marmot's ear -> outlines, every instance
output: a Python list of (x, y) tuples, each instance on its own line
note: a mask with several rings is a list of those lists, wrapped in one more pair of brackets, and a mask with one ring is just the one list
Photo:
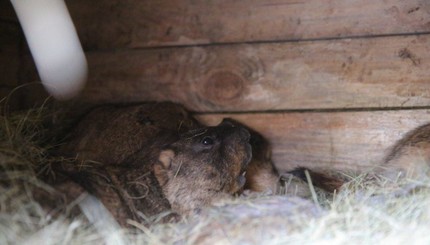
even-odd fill
[(154, 166), (154, 174), (158, 181), (161, 186), (163, 186), (168, 182), (169, 178), (169, 171), (167, 171), (171, 168), (173, 157), (174, 159), (175, 153), (171, 150), (162, 150), (160, 154), (158, 160), (158, 161)]
[(175, 153), (171, 150), (162, 150), (159, 156), (159, 162), (164, 169), (170, 169), (172, 161), (175, 155)]

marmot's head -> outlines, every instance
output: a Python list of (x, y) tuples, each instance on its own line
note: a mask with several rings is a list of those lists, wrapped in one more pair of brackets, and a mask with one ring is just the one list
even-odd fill
[(252, 156), (252, 151), (249, 143), (250, 135), (248, 131), (242, 127), (238, 127), (228, 122), (224, 122), (215, 127), (207, 127), (190, 131), (181, 135), (179, 139), (160, 153), (158, 163), (154, 165), (154, 172), (166, 197), (172, 205), (172, 209), (180, 213), (185, 213), (209, 204), (220, 198), (236, 193), (242, 188), (246, 181), (245, 176), (248, 164)]
[(230, 123), (235, 125), (238, 127), (244, 127), (249, 131), (250, 135), (250, 142), (252, 149), (252, 159), (248, 166), (246, 177), (246, 183), (243, 190), (250, 190), (255, 192), (259, 192), (270, 191), (275, 194), (279, 185), (279, 175), (277, 170), (272, 161), (271, 156), (271, 148), (269, 143), (260, 133), (233, 119), (227, 118), (222, 121), (225, 123)]

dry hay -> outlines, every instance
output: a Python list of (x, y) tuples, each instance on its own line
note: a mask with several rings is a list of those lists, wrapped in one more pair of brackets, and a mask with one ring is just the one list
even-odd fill
[[(58, 139), (48, 141), (46, 136), (50, 131), (45, 126), (46, 110), (39, 108), (12, 115), (8, 114), (1, 116), (0, 137), (0, 244), (237, 244), (376, 244), (380, 243), (401, 244), (409, 243), (430, 244), (430, 180), (418, 184), (410, 181), (393, 183), (383, 179), (371, 178), (378, 185), (365, 185), (369, 180), (364, 175), (354, 178), (342, 192), (332, 197), (315, 195), (309, 200), (292, 196), (248, 193), (232, 200), (221, 202), (175, 224), (157, 224), (157, 217), (153, 218), (154, 226), (148, 227), (129, 221), (137, 228), (128, 230), (119, 228), (97, 200), (90, 196), (82, 196), (73, 205), (79, 205), (84, 213), (74, 218), (67, 218), (68, 207), (64, 209), (62, 214), (54, 216), (44, 211), (38, 203), (33, 200), (32, 195), (33, 188), (41, 188), (52, 192), (56, 191), (36, 178), (38, 170), (47, 171), (42, 166), (49, 166), (57, 161), (67, 159), (55, 159), (48, 155), (48, 151)], [(414, 185), (405, 194), (403, 186)]]

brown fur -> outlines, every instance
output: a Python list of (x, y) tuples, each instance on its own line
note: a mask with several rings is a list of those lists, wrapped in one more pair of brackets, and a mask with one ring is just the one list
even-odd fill
[[(173, 136), (201, 126), (182, 106), (167, 102), (162, 103), (151, 103), (132, 105), (115, 105), (101, 106), (94, 109), (84, 116), (73, 130), (67, 143), (61, 147), (58, 153), (64, 156), (76, 157), (83, 160), (90, 160), (110, 165), (126, 165), (133, 161), (132, 157), (136, 152), (142, 153), (142, 149), (149, 154), (153, 152), (146, 146), (160, 147), (164, 144), (168, 144), (175, 139)], [(149, 157), (159, 157), (157, 156), (148, 156)]]
[(289, 173), (301, 179), (306, 182), (308, 182), (308, 179), (305, 172), (307, 171), (311, 180), (313, 185), (324, 190), (325, 191), (332, 193), (334, 192), (338, 192), (344, 183), (344, 180), (336, 176), (332, 176), (326, 173), (313, 171), (309, 169), (301, 167), (300, 167), (288, 172)]
[[(252, 158), (246, 173), (246, 183), (244, 187), (244, 191), (261, 192), (281, 193), (290, 195), (299, 196), (305, 198), (310, 198), (312, 194), (311, 193), (308, 185), (301, 176), (289, 173), (283, 173), (282, 178), (274, 165), (271, 158), (271, 148), (269, 142), (260, 134), (254, 130), (239, 122), (229, 118), (222, 120), (225, 122), (229, 122), (247, 129), (251, 134), (250, 142), (252, 149)], [(320, 172), (309, 171), (314, 178), (323, 179), (316, 184), (325, 191), (332, 192), (337, 187), (327, 185), (328, 181), (332, 182), (332, 184), (339, 184), (339, 180), (334, 177)], [(320, 184), (324, 184), (321, 187)]]
[(251, 137), (250, 142), (252, 149), (252, 159), (248, 167), (246, 175), (246, 183), (244, 189), (256, 192), (260, 192), (269, 191), (275, 194), (279, 186), (280, 177), (278, 172), (271, 159), (271, 150), (269, 142), (260, 134), (254, 130), (230, 118), (222, 120), (225, 122), (229, 122), (234, 124), (238, 126), (246, 128), (250, 133)]
[[(158, 164), (155, 167), (155, 175), (159, 182), (166, 197), (172, 206), (172, 209), (181, 213), (186, 213), (210, 204), (238, 192), (242, 188), (245, 183), (245, 179), (244, 175), (248, 164), (251, 158), (251, 147), (248, 142), (249, 140), (249, 133), (245, 129), (226, 123), (222, 123), (216, 127), (209, 127), (191, 131), (181, 136), (180, 140), (174, 143), (165, 150), (161, 152)], [(202, 145), (203, 140), (209, 137), (213, 140), (213, 144), (209, 145)]]
[[(143, 222), (145, 218), (165, 211), (171, 210), (180, 214), (185, 214), (235, 193), (245, 185), (244, 173), (251, 158), (251, 148), (248, 142), (250, 137), (247, 130), (227, 122), (223, 123), (216, 127), (203, 127), (187, 113), (183, 107), (170, 103), (151, 103), (147, 104), (121, 107), (115, 106), (106, 106), (95, 109), (85, 116), (76, 127), (66, 144), (60, 148), (57, 154), (76, 158), (75, 164), (62, 163), (53, 167), (57, 176), (71, 179), (100, 200), (121, 224), (125, 226), (127, 218)], [(206, 138), (210, 138), (209, 146), (202, 143)]]
[[(429, 177), (430, 163), (430, 124), (426, 124), (413, 130), (408, 133), (391, 147), (385, 157), (381, 165), (376, 168), (373, 173), (375, 174), (395, 181), (400, 178), (420, 179)], [(338, 190), (348, 181), (344, 178), (328, 174), (326, 172), (316, 171), (304, 168), (298, 168), (289, 172), (294, 175), (307, 182), (304, 172), (308, 171), (314, 185), (326, 191), (331, 192)], [(371, 176), (368, 181), (374, 181)]]
[(413, 130), (408, 133), (391, 148), (385, 159), (380, 171), (385, 176), (391, 178), (403, 177), (414, 178), (420, 178), (428, 175), (428, 170), (430, 166), (430, 124), (426, 124)]

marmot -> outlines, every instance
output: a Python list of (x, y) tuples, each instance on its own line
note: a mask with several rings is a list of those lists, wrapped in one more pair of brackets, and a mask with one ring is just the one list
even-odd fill
[[(372, 173), (389, 179), (395, 181), (401, 178), (419, 179), (428, 178), (430, 173), (430, 124), (426, 124), (409, 132), (390, 148), (379, 166), (375, 166)], [(338, 190), (344, 185), (347, 180), (338, 176), (332, 175), (330, 170), (322, 172), (304, 168), (298, 168), (289, 172), (307, 182), (304, 171), (308, 171), (312, 180), (314, 185), (327, 191), (332, 192)], [(370, 176), (368, 180), (372, 181), (372, 176)]]
[(383, 175), (391, 179), (401, 177), (405, 177), (415, 179), (419, 179), (423, 177), (429, 177), (430, 159), (430, 124), (425, 124), (409, 132), (400, 140), (391, 147), (382, 164), (379, 171)]
[(222, 198), (230, 196), (240, 191), (246, 183), (245, 174), (252, 155), (249, 131), (239, 125), (226, 121), (215, 127), (203, 127), (181, 106), (170, 103), (149, 103), (140, 105), (124, 106), (102, 106), (91, 111), (78, 123), (67, 143), (56, 152), (60, 155), (77, 159), (75, 163), (61, 163), (53, 167), (56, 174), (64, 177), (56, 180), (56, 184), (66, 191), (69, 179), (100, 199), (121, 225), (126, 225), (126, 219), (132, 219), (143, 222), (145, 218), (170, 210), (181, 215), (198, 209)]
[(246, 182), (243, 190), (249, 190), (255, 192), (270, 192), (274, 194), (278, 192), (280, 183), (280, 176), (278, 171), (274, 165), (271, 158), (272, 153), (271, 148), (269, 143), (261, 134), (245, 125), (232, 119), (228, 118), (223, 120), (223, 122), (229, 122), (236, 125), (240, 127), (246, 128), (250, 133), (250, 142), (252, 149), (252, 158), (247, 170), (246, 177)]

